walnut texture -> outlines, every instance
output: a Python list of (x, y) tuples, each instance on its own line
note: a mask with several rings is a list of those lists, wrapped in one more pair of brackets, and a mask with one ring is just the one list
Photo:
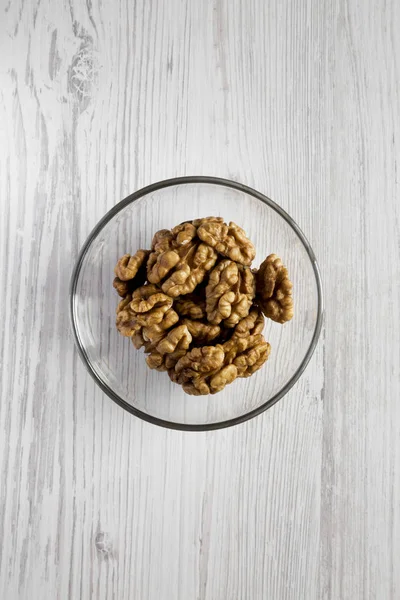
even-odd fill
[(136, 287), (144, 283), (146, 274), (146, 264), (151, 251), (140, 249), (134, 255), (126, 254), (119, 259), (114, 270), (116, 276), (120, 281), (131, 282), (137, 278), (141, 282), (134, 286)]
[(255, 255), (255, 248), (242, 229), (233, 222), (225, 223), (222, 217), (206, 217), (183, 222), (169, 230), (165, 228), (154, 233), (150, 251), (140, 250), (133, 255), (127, 254), (120, 258), (115, 268), (114, 287), (121, 298), (117, 308), (116, 325), (121, 334), (130, 338), (136, 348), (144, 348), (148, 368), (167, 372), (171, 380), (180, 385), (188, 395), (204, 395), (217, 393), (238, 378), (246, 378), (256, 372), (269, 358), (271, 347), (262, 334), (264, 326), (264, 315), (280, 323), (290, 320), (293, 314), (292, 285), (286, 268), (278, 256), (270, 254), (257, 271), (250, 268)]
[(192, 320), (186, 318), (181, 321), (188, 329), (196, 345), (201, 344), (208, 343), (216, 339), (220, 336), (221, 330), (220, 325), (213, 325), (209, 323), (196, 320)]
[(234, 337), (223, 345), (223, 349), (225, 354), (225, 364), (235, 364), (237, 370), (237, 377), (248, 377), (258, 370), (268, 359), (270, 354), (271, 348), (270, 344), (265, 340), (262, 334), (257, 334), (244, 337)]
[(131, 338), (135, 346), (140, 348), (145, 342), (149, 342), (159, 341), (166, 331), (178, 322), (179, 318), (178, 314), (172, 309), (172, 299), (168, 296), (162, 293), (160, 289), (153, 285), (146, 285), (136, 289), (132, 296), (128, 296), (119, 303), (117, 310), (117, 327), (121, 334)]
[(197, 232), (199, 238), (212, 247), (220, 254), (227, 257), (236, 262), (246, 266), (250, 265), (255, 256), (255, 249), (253, 244), (247, 237), (243, 229), (231, 221), (228, 225), (222, 222), (218, 222), (207, 220), (199, 226)]
[(233, 335), (237, 337), (248, 337), (246, 336), (262, 333), (264, 326), (264, 317), (261, 310), (257, 307), (253, 305), (253, 307), (248, 316), (243, 318), (235, 327)]
[(170, 231), (166, 230), (161, 230), (154, 235), (152, 246), (153, 250), (149, 257), (147, 265), (147, 276), (150, 283), (160, 284), (164, 292), (175, 297), (193, 292), (196, 286), (204, 279), (205, 275), (214, 265), (217, 259), (217, 254), (211, 247), (196, 238), (196, 228), (191, 222), (186, 222), (177, 226)]
[(160, 341), (154, 350), (152, 350), (146, 360), (147, 363), (150, 368), (165, 371), (174, 368), (178, 360), (185, 355), (188, 348), (192, 340), (192, 337), (186, 325), (178, 325), (178, 326), (170, 330)]
[(214, 394), (220, 391), (237, 378), (245, 378), (250, 376), (258, 370), (267, 360), (270, 354), (271, 347), (261, 334), (256, 334), (245, 337), (234, 337), (223, 345), (207, 346), (192, 349), (176, 362), (175, 368), (168, 370), (171, 380), (182, 385), (185, 392), (191, 395), (203, 395)]
[(213, 248), (203, 243), (189, 244), (185, 248), (185, 252), (181, 252), (181, 257), (174, 270), (162, 284), (162, 288), (163, 292), (174, 298), (193, 292), (197, 285), (201, 283), (209, 270), (213, 267), (217, 259), (217, 255)]
[(277, 255), (271, 254), (264, 260), (259, 269), (255, 274), (256, 280), (256, 286), (257, 300), (265, 316), (279, 323), (284, 323), (292, 319), (294, 312), (292, 293), (292, 283), (289, 278), (287, 269)]
[(184, 296), (176, 298), (174, 302), (174, 307), (175, 309), (181, 317), (187, 317), (193, 320), (199, 320), (205, 318), (206, 314), (206, 303), (204, 299), (200, 296), (193, 294), (189, 294)]
[(113, 281), (113, 286), (117, 292), (119, 296), (123, 298), (129, 294), (131, 290), (130, 287), (129, 282), (125, 281), (123, 281), (117, 277), (115, 277)]
[(208, 285), (206, 289), (206, 303), (207, 317), (210, 323), (217, 324), (223, 322), (226, 327), (234, 327), (243, 318), (247, 316), (250, 310), (255, 293), (255, 282), (254, 277), (250, 269), (234, 262), (230, 260), (223, 260), (210, 273)]
[[(185, 392), (191, 395), (204, 395), (216, 393), (221, 390), (236, 377), (236, 369), (230, 369), (225, 378), (219, 374), (224, 367), (224, 352), (221, 346), (204, 346), (200, 348), (194, 348), (178, 361), (173, 372), (169, 371), (170, 376), (172, 380), (182, 385)], [(232, 380), (232, 370), (235, 374)]]

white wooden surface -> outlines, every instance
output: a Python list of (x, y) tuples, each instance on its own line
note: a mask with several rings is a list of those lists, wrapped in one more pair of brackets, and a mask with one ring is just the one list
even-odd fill
[[(143, 0), (0, 0), (0, 275), (1, 279), (0, 530), (0, 595), (1, 599), (266, 600), (394, 600), (400, 598), (400, 359), (399, 354), (400, 266), (400, 191), (397, 161), (400, 155), (400, 3), (396, 0), (236, 0), (147, 2)], [(200, 434), (167, 431), (144, 423), (126, 414), (99, 391), (84, 369), (73, 346), (68, 317), (68, 281), (79, 247), (100, 217), (124, 195), (152, 181), (184, 174), (213, 174), (242, 181), (268, 194), (292, 214), (311, 240), (321, 266), (326, 291), (326, 320), (321, 342), (303, 378), (279, 404), (259, 418), (232, 429)]]

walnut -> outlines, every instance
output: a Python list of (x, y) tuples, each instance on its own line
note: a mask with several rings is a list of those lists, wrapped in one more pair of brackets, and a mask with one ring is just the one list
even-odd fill
[(263, 262), (258, 271), (252, 271), (249, 267), (255, 255), (255, 249), (243, 230), (234, 223), (225, 224), (221, 217), (206, 217), (183, 222), (170, 230), (164, 229), (156, 232), (152, 241), (151, 251), (140, 250), (133, 256), (126, 254), (117, 263), (113, 285), (122, 299), (118, 305), (116, 323), (121, 334), (130, 338), (136, 348), (144, 348), (148, 366), (159, 371), (167, 371), (171, 381), (181, 385), (186, 393), (194, 395), (216, 394), (237, 378), (248, 377), (258, 370), (268, 359), (271, 349), (262, 334), (265, 315), (279, 322), (289, 320), (293, 316), (292, 286), (285, 267), (276, 255), (271, 255)]
[(256, 283), (257, 300), (265, 316), (279, 323), (284, 323), (290, 320), (294, 315), (292, 293), (292, 283), (289, 278), (287, 269), (277, 255), (271, 253), (260, 266), (259, 270), (255, 273)]
[(165, 249), (167, 250), (157, 251), (151, 253), (147, 264), (147, 277), (149, 282), (155, 284), (159, 284), (180, 261), (180, 254), (174, 249)]
[[(140, 249), (133, 256), (126, 254), (118, 260), (117, 264), (114, 270), (116, 276), (120, 281), (129, 282), (130, 291), (144, 283), (146, 278), (146, 264), (151, 251)], [(113, 286), (117, 289), (116, 285)]]
[(124, 299), (120, 301), (117, 308), (117, 312), (116, 325), (118, 330), (123, 336), (127, 337), (131, 337), (137, 330), (137, 324), (135, 320), (135, 315), (130, 308), (130, 303), (132, 298), (131, 295), (127, 295)]
[(226, 365), (224, 362), (225, 355), (221, 346), (205, 346), (201, 348), (195, 348), (189, 352), (177, 362), (175, 368), (168, 371), (172, 381), (181, 384), (185, 392), (191, 395), (201, 395), (214, 394), (220, 391), (237, 377), (237, 367), (232, 364)]
[(215, 217), (212, 216), (208, 217), (195, 219), (191, 222), (195, 228), (197, 228), (206, 223), (221, 223), (221, 225), (224, 221), (222, 217)]
[(179, 360), (174, 369), (169, 371), (170, 379), (181, 384), (183, 388), (188, 394), (195, 395), (204, 395), (220, 391), (224, 386), (222, 377), (214, 379), (224, 366), (224, 352), (221, 346), (204, 346), (200, 348), (194, 348)]
[(218, 252), (234, 261), (242, 264), (246, 266), (250, 265), (255, 256), (255, 248), (242, 229), (234, 223), (230, 221), (229, 225), (218, 221), (207, 221), (199, 226), (197, 232), (198, 237), (212, 247)]
[(168, 311), (172, 306), (173, 300), (161, 291), (156, 285), (146, 285), (140, 287), (133, 293), (130, 305), (131, 310), (136, 314), (136, 318), (138, 323), (143, 326), (151, 326), (162, 321), (164, 313)]
[(233, 382), (237, 376), (237, 368), (233, 365), (227, 365), (209, 376), (198, 376), (182, 384), (183, 390), (189, 395), (197, 395), (195, 396), (203, 395), (214, 394), (223, 390), (225, 386)]
[[(142, 333), (143, 338), (146, 343), (146, 353), (150, 351), (157, 346), (158, 343), (162, 340), (165, 335), (165, 333), (177, 324), (179, 320), (178, 314), (171, 308), (164, 313), (160, 322), (149, 325), (143, 326)], [(152, 344), (147, 344), (149, 341)]]
[(173, 271), (169, 276), (162, 284), (162, 288), (163, 292), (174, 298), (193, 292), (197, 285), (202, 282), (206, 274), (214, 265), (217, 259), (217, 255), (213, 248), (203, 243), (192, 243), (185, 246), (185, 252), (181, 252), (181, 256)]
[(183, 380), (198, 374), (206, 374), (223, 366), (224, 356), (224, 352), (222, 346), (219, 345), (215, 346), (206, 346), (199, 348), (194, 348), (183, 357), (177, 364), (175, 369), (178, 374), (180, 374)]
[(211, 272), (209, 278), (209, 282), (206, 289), (206, 303), (207, 317), (210, 323), (215, 324), (219, 324), (223, 320), (225, 327), (233, 327), (244, 317), (248, 315), (255, 293), (255, 286), (254, 277), (251, 271), (247, 268), (230, 260), (222, 260)]
[(117, 310), (117, 327), (121, 334), (131, 338), (135, 346), (140, 348), (145, 341), (159, 341), (166, 331), (179, 321), (179, 315), (172, 308), (172, 299), (164, 294), (155, 285), (146, 285), (136, 289), (132, 296), (128, 295), (124, 300), (119, 303)]
[(185, 324), (182, 324), (169, 331), (169, 332), (158, 344), (156, 350), (161, 354), (170, 354), (178, 350), (187, 350), (192, 340), (192, 336), (188, 328)]
[(214, 394), (220, 391), (227, 385), (239, 377), (243, 378), (248, 377), (258, 370), (268, 359), (270, 352), (270, 346), (260, 334), (239, 338), (234, 337), (223, 345), (209, 346), (204, 346), (200, 348), (195, 348), (188, 352), (176, 363), (175, 368), (168, 371), (172, 381), (181, 384), (186, 393), (196, 395)]
[(262, 311), (253, 305), (253, 307), (248, 315), (239, 322), (234, 329), (233, 335), (237, 337), (246, 337), (257, 334), (262, 333), (264, 326), (264, 319)]
[(149, 257), (147, 265), (147, 276), (150, 283), (159, 284), (168, 274), (179, 263), (187, 245), (193, 246), (192, 241), (196, 234), (196, 228), (189, 222), (185, 222), (177, 226), (170, 231), (165, 229), (159, 231), (154, 235), (152, 243), (152, 251)]
[(130, 288), (129, 282), (125, 281), (123, 281), (117, 277), (115, 277), (113, 281), (113, 286), (116, 290), (120, 297), (124, 298), (127, 295), (132, 291)]
[(134, 331), (131, 333), (130, 337), (133, 344), (136, 349), (139, 349), (146, 345), (146, 341), (143, 337), (143, 328), (135, 325)]
[(143, 346), (146, 353), (156, 352), (157, 346), (160, 342), (165, 337), (167, 332), (178, 323), (179, 317), (175, 311), (171, 308), (164, 313), (162, 319), (159, 323), (146, 326), (140, 325), (137, 321), (137, 313), (134, 317), (130, 332), (127, 329), (127, 334), (130, 337), (135, 348), (139, 349)]
[[(181, 259), (181, 254), (186, 251), (186, 246), (190, 243), (189, 236), (182, 227), (182, 225), (176, 227), (174, 232), (167, 230), (160, 230), (154, 235), (152, 245), (153, 250), (149, 257), (147, 265), (147, 278), (150, 283), (159, 284), (178, 263)], [(178, 238), (185, 243), (179, 245)]]
[(222, 390), (227, 385), (231, 383), (236, 379), (238, 372), (236, 365), (227, 363), (225, 359), (225, 354), (221, 345), (214, 346), (204, 346), (200, 348), (194, 348), (178, 361), (174, 369), (170, 369), (169, 373), (171, 380), (182, 385), (185, 392), (192, 395), (201, 395), (214, 394)]
[[(192, 337), (186, 325), (178, 325), (162, 338), (154, 349), (154, 344), (152, 344), (152, 348), (150, 353), (146, 360), (147, 363), (150, 368), (165, 371), (174, 368), (179, 359), (185, 355), (192, 340)], [(145, 351), (149, 351), (149, 346), (145, 347)]]
[(185, 325), (189, 331), (193, 339), (197, 344), (204, 343), (208, 343), (214, 340), (220, 336), (221, 330), (219, 326), (197, 320), (186, 319), (182, 319), (181, 323)]
[(152, 351), (146, 358), (146, 362), (149, 368), (158, 370), (159, 371), (166, 371), (173, 370), (176, 364), (180, 358), (186, 354), (186, 350), (177, 350), (170, 354), (161, 354), (156, 351)]
[(196, 236), (196, 227), (190, 222), (184, 222), (172, 229), (171, 232), (176, 245), (179, 246), (184, 246), (191, 242)]
[(206, 316), (206, 303), (204, 299), (194, 294), (188, 294), (181, 297), (176, 298), (174, 302), (174, 308), (178, 313), (182, 317), (187, 317), (193, 320), (197, 320), (202, 319)]
[(117, 306), (116, 313), (117, 314), (126, 309), (129, 305), (132, 299), (132, 295), (130, 294), (129, 294), (122, 299), (121, 299)]
[(173, 239), (173, 235), (170, 230), (163, 229), (158, 231), (154, 234), (152, 242), (152, 247), (151, 245), (153, 251), (164, 251), (172, 248)]
[(150, 283), (160, 284), (164, 292), (174, 297), (191, 293), (198, 284), (202, 282), (207, 271), (213, 267), (217, 258), (217, 254), (213, 249), (196, 238), (197, 228), (190, 222), (184, 222), (174, 228), (170, 231), (166, 230), (161, 230), (154, 235), (152, 246), (153, 250), (149, 257), (147, 265), (147, 277)]
[(267, 360), (270, 354), (271, 349), (270, 345), (261, 334), (256, 334), (244, 337), (237, 337), (233, 336), (229, 341), (222, 345), (225, 355), (225, 364), (234, 364), (237, 369), (237, 377), (248, 377), (258, 370)]

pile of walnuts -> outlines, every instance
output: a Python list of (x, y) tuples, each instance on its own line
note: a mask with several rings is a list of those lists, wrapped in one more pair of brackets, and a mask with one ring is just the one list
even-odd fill
[(120, 334), (130, 338), (137, 349), (143, 347), (147, 355), (146, 362), (150, 368), (168, 372), (170, 379), (181, 385), (186, 393), (193, 395), (215, 394), (238, 377), (249, 377), (267, 361), (271, 348), (262, 335), (264, 316), (282, 324), (293, 317), (292, 285), (286, 268), (275, 254), (268, 256), (258, 270), (249, 268), (255, 256), (255, 248), (242, 229), (233, 222), (226, 224), (221, 217), (209, 217), (181, 223), (171, 230), (160, 230), (154, 235), (151, 250), (139, 250), (132, 256), (127, 254), (120, 258), (115, 268), (114, 287), (122, 298), (118, 306), (116, 324)]

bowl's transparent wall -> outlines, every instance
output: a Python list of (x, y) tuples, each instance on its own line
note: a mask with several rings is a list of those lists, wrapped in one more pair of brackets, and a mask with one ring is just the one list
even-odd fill
[[(170, 421), (188, 424), (204, 424), (218, 422), (241, 416), (263, 404), (281, 390), (299, 369), (313, 337), (318, 311), (318, 295), (315, 277), (310, 259), (301, 241), (287, 222), (269, 206), (243, 192), (221, 186), (208, 184), (187, 184), (162, 189), (131, 204), (115, 216), (104, 228), (90, 246), (81, 270), (74, 300), (74, 307), (79, 335), (94, 369), (103, 382), (128, 403), (153, 416)], [(118, 258), (126, 252), (133, 253), (140, 248), (149, 248), (154, 232), (162, 228), (169, 228), (185, 220), (208, 215), (222, 216), (227, 221), (232, 220), (244, 228), (258, 251), (253, 265), (257, 267), (267, 255), (273, 252), (281, 256), (288, 269), (294, 285), (295, 316), (292, 321), (282, 326), (267, 320), (264, 335), (272, 346), (271, 357), (264, 367), (249, 379), (239, 379), (215, 396), (192, 397), (185, 394), (179, 386), (170, 382), (167, 374), (149, 370), (142, 350), (137, 351), (128, 339), (121, 336), (115, 328), (115, 310), (119, 299), (112, 285), (114, 266)]]

